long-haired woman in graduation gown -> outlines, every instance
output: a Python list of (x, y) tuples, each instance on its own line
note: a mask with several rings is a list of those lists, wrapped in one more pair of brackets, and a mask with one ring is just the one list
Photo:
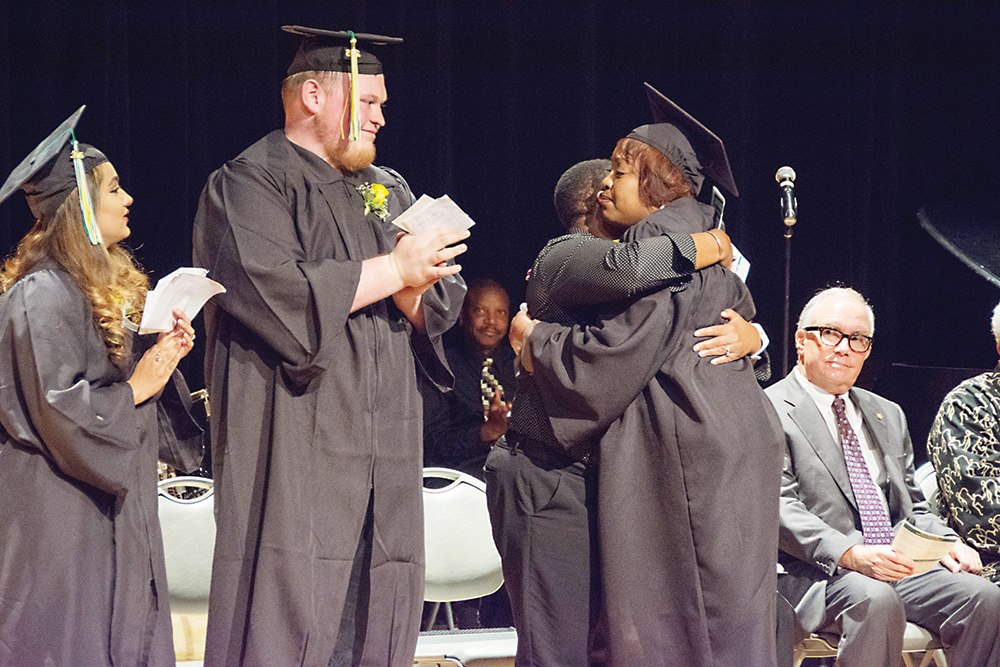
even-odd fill
[[(598, 469), (598, 526), (603, 598), (602, 628), (592, 648), (592, 662), (619, 665), (719, 665), (761, 667), (775, 664), (775, 596), (779, 482), (783, 437), (777, 417), (761, 390), (749, 358), (716, 365), (694, 352), (692, 332), (731, 308), (749, 321), (755, 312), (747, 286), (733, 273), (715, 264), (694, 274), (684, 290), (660, 290), (604, 310), (596, 326), (573, 328), (538, 322), (529, 334), (534, 379), (541, 388), (554, 431), (565, 446), (591, 445)], [(626, 241), (667, 233), (708, 231), (713, 225), (713, 208), (692, 198), (702, 182), (697, 159), (679, 130), (663, 123), (638, 129), (617, 145), (601, 201), (606, 218), (630, 226)]]
[(35, 174), (15, 171), (4, 190), (25, 189), (36, 222), (2, 270), (3, 296), (0, 300), (0, 665), (125, 666), (174, 664), (170, 615), (157, 510), (157, 461), (158, 457), (186, 471), (199, 467), (202, 451), (201, 430), (191, 417), (189, 392), (175, 365), (193, 347), (193, 328), (181, 311), (174, 329), (157, 337), (137, 337), (126, 325), (140, 318), (148, 281), (119, 242), (129, 234), (127, 213), (132, 199), (119, 185), (116, 171), (99, 150), (79, 144), (100, 238), (88, 237), (70, 155), (71, 145), (62, 140), (55, 153)]

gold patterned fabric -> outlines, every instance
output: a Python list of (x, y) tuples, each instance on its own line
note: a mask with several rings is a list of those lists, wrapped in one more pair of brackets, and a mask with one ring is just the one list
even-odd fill
[(994, 371), (971, 378), (961, 383), (946, 396), (933, 423), (928, 439), (928, 453), (936, 471), (940, 494), (939, 505), (943, 516), (968, 544), (979, 550), (984, 566), (983, 575), (1000, 584), (1000, 462), (1000, 365)]

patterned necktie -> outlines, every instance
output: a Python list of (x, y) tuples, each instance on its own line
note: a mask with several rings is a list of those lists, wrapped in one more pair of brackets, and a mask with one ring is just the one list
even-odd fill
[(503, 393), (503, 387), (495, 377), (492, 372), (493, 368), (492, 366), (493, 362), (492, 358), (486, 358), (482, 363), (480, 385), (484, 420), (488, 420), (490, 410), (490, 406), (496, 392)]
[(859, 441), (847, 418), (844, 399), (838, 396), (834, 400), (832, 406), (836, 419), (851, 485), (859, 510), (865, 545), (887, 545), (893, 542), (892, 526), (862, 453)]

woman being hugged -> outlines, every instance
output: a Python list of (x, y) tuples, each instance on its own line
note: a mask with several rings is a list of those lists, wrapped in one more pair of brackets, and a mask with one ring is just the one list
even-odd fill
[[(716, 263), (692, 274), (686, 283), (644, 294), (603, 309), (596, 325), (571, 327), (516, 318), (510, 334), (513, 345), (523, 344), (519, 358), (544, 395), (555, 436), (567, 447), (589, 447), (597, 473), (597, 516), (603, 609), (591, 656), (611, 665), (659, 665), (763, 667), (776, 664), (775, 609), (778, 504), (784, 436), (776, 412), (758, 384), (751, 358), (731, 360), (729, 346), (692, 349), (691, 333), (709, 323), (721, 324), (731, 310), (750, 321), (756, 312), (751, 295), (740, 277)], [(735, 196), (737, 192), (720, 139), (666, 98), (650, 88), (656, 123), (637, 128), (617, 143), (598, 201), (606, 221), (629, 228), (622, 240), (633, 241), (671, 233), (707, 232), (716, 225), (713, 207), (695, 200), (707, 175)]]
[(193, 347), (194, 331), (188, 318), (176, 309), (174, 328), (147, 342), (136, 334), (149, 281), (120, 243), (129, 235), (127, 211), (133, 199), (122, 189), (115, 169), (99, 149), (70, 140), (82, 107), (16, 168), (0, 191), (1, 202), (16, 189), (24, 190), (36, 221), (0, 274), (0, 473), (0, 665), (174, 665), (172, 634), (157, 509), (156, 469), (158, 457), (185, 471), (198, 468), (203, 450), (201, 430), (191, 417), (189, 391), (175, 366)]

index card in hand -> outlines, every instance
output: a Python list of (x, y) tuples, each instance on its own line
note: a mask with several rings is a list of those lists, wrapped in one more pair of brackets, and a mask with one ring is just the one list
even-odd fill
[(446, 195), (435, 199), (425, 194), (420, 197), (412, 206), (391, 222), (408, 233), (416, 234), (434, 227), (441, 227), (450, 229), (463, 230), (471, 228), (475, 223), (457, 204)]
[(145, 305), (139, 333), (144, 334), (168, 331), (174, 327), (172, 309), (177, 308), (193, 319), (209, 299), (216, 294), (226, 292), (225, 288), (219, 283), (206, 277), (208, 271), (202, 268), (182, 267), (159, 280), (155, 288), (147, 293)]

